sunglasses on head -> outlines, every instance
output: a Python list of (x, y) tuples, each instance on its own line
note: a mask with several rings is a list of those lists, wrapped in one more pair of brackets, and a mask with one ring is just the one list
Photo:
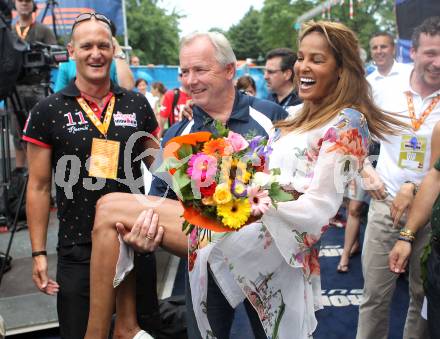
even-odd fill
[(84, 21), (91, 20), (93, 16), (96, 20), (106, 23), (111, 29), (111, 24), (109, 19), (105, 16), (101, 14), (92, 12), (93, 13), (83, 13), (77, 16), (72, 26), (72, 33), (76, 25)]

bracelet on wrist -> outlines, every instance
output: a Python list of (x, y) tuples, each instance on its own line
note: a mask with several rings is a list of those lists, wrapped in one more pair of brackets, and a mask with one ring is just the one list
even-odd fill
[(41, 255), (47, 256), (47, 252), (46, 250), (42, 250), (40, 251), (36, 251), (32, 252), (32, 257), (42, 256)]
[(415, 240), (415, 232), (412, 231), (406, 228), (403, 228), (399, 233), (399, 238), (397, 239), (402, 240), (411, 243)]
[(414, 239), (402, 236), (399, 236), (398, 239), (399, 240), (407, 242), (411, 244), (413, 243)]
[(414, 238), (416, 237), (416, 233), (413, 231), (405, 227), (406, 228), (401, 229), (400, 231), (400, 235)]

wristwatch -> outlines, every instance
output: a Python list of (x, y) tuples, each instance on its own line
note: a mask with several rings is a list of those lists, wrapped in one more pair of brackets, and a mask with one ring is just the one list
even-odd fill
[(125, 60), (126, 58), (126, 54), (122, 51), (121, 51), (113, 56), (115, 57), (113, 58), (122, 59), (120, 60)]

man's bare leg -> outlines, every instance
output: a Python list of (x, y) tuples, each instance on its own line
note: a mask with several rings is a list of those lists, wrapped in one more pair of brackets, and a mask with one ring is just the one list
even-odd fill
[[(181, 230), (183, 210), (179, 202), (173, 200), (122, 193), (112, 193), (105, 196), (98, 201), (96, 208), (95, 222), (92, 234), (92, 243), (90, 297), (90, 311), (86, 339), (97, 338), (107, 339), (108, 332), (115, 303), (116, 294), (112, 284), (117, 260), (119, 253), (119, 245), (118, 236), (115, 225), (119, 222), (129, 229), (133, 226), (141, 212), (147, 209), (153, 209), (159, 216), (159, 223), (165, 230), (162, 242), (162, 247), (179, 256), (187, 256), (187, 240), (185, 234)], [(135, 305), (135, 290), (124, 282), (118, 289), (118, 295), (124, 295), (122, 302)], [(121, 328), (130, 323), (137, 315), (125, 312), (119, 318), (117, 328)]]

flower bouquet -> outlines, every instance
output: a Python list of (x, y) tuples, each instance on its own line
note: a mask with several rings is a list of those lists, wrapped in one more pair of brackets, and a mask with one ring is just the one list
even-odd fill
[(267, 138), (256, 136), (248, 140), (217, 123), (215, 133), (199, 132), (176, 137), (168, 141), (164, 149), (164, 161), (161, 167), (161, 171), (168, 171), (172, 176), (173, 188), (184, 208), (184, 218), (183, 231), (189, 234), (195, 226), (208, 230), (218, 232), (229, 232), (237, 230), (261, 216), (268, 210), (270, 204), (276, 206), (277, 202), (293, 200), (293, 195), (283, 191), (276, 179), (279, 174), (279, 170), (267, 170), (267, 161), (271, 150), (267, 143)]

